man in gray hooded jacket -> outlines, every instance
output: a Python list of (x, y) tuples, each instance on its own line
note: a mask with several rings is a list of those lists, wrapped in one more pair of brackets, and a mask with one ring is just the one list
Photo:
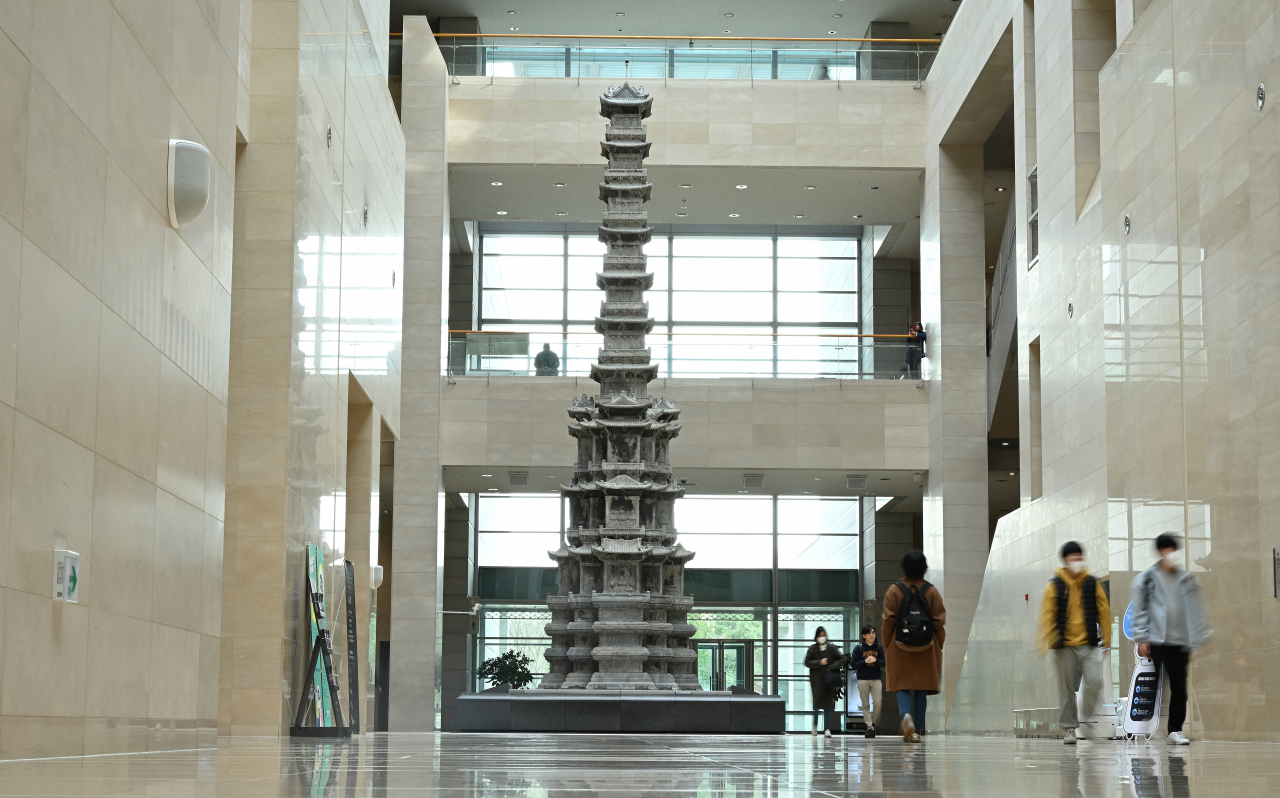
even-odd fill
[(1181, 731), (1186, 717), (1187, 693), (1187, 669), (1191, 652), (1203, 646), (1212, 634), (1198, 581), (1185, 569), (1178, 540), (1171, 534), (1161, 534), (1154, 541), (1161, 559), (1135, 578), (1131, 591), (1133, 598), (1133, 632), (1140, 656), (1151, 658), (1159, 671), (1167, 677), (1170, 690), (1168, 743), (1174, 745), (1186, 745), (1190, 742)]

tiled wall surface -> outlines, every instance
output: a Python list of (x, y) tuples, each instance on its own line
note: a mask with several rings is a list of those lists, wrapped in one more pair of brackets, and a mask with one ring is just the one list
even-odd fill
[[(1034, 656), (1035, 604), (1065, 540), (1084, 542), (1092, 571), (1109, 580), (1115, 623), (1128, 604), (1131, 579), (1155, 560), (1152, 539), (1162, 531), (1186, 537), (1190, 566), (1204, 585), (1216, 638), (1192, 662), (1191, 733), (1215, 739), (1280, 741), (1280, 718), (1268, 710), (1280, 696), (1273, 670), (1280, 633), (1271, 562), (1280, 541), (1274, 522), (1279, 465), (1272, 451), (1280, 420), (1269, 366), (1276, 348), (1271, 331), (1280, 305), (1277, 260), (1280, 255), (1280, 117), (1271, 101), (1259, 112), (1255, 98), (1258, 84), (1280, 81), (1280, 3), (1156, 0), (1145, 7), (1099, 74), (1100, 196), (1078, 213), (1078, 136), (1057, 120), (1078, 117), (1071, 106), (1081, 77), (1068, 53), (1081, 52), (1079, 3), (1055, 0), (1009, 10), (1033, 15), (1016, 52), (1015, 72), (1034, 87), (1034, 119), (1023, 126), (1034, 150), (1019, 140), (1019, 179), (1030, 162), (1039, 169), (1041, 260), (1028, 272), (1023, 252), (1018, 291), (1022, 438), (1029, 438), (1026, 346), (1040, 340), (1043, 426), (1043, 497), (1032, 501), (1025, 461), (1023, 507), (998, 525), (950, 729), (1008, 731), (1014, 709), (1055, 705), (1050, 665)], [(1133, 660), (1132, 644), (1119, 637), (1115, 653), (1123, 696)], [(967, 3), (955, 23), (974, 22)]]
[[(286, 733), (301, 691), (309, 633), (303, 626), (306, 544), (320, 545), (326, 563), (327, 612), (337, 640), (343, 640), (343, 557), (364, 563), (356, 572), (357, 596), (368, 588), (369, 539), (347, 543), (349, 381), (358, 383), (360, 436), (367, 451), (384, 422), (394, 434), (399, 428), (404, 141), (386, 84), (386, 8), (359, 0), (254, 2), (250, 135), (238, 158), (227, 485), (228, 529), (224, 580), (219, 730), (234, 735)], [(363, 492), (352, 505), (367, 505), (374, 483), (369, 475), (350, 486)]]
[[(655, 144), (648, 165), (835, 166), (849, 168), (923, 168), (925, 95), (910, 82), (854, 81), (814, 81), (642, 80), (645, 90), (654, 98), (652, 119), (648, 121), (648, 140)], [(599, 164), (601, 127), (599, 99), (611, 82), (601, 79), (459, 77), (449, 92), (449, 145), (450, 163)]]
[[(212, 743), (217, 716), (225, 445), (235, 143), (248, 75), (241, 53), (247, 39), (247, 16), (240, 0), (160, 0), (150, 3), (7, 0), (0, 4), (0, 537), (7, 555), (0, 576), (2, 672), (0, 676), (0, 758), (188, 747)], [(167, 139), (197, 140), (213, 151), (212, 194), (202, 217), (178, 231), (167, 223)], [(52, 551), (57, 547), (80, 552), (81, 597), (78, 605), (52, 601)]]
[[(927, 469), (929, 453), (928, 394), (909, 381), (759, 380), (725, 378), (716, 380), (658, 379), (649, 384), (649, 395), (673, 397), (680, 409), (683, 429), (671, 453), (673, 466), (689, 468)], [(459, 377), (444, 387), (441, 456), (445, 465), (571, 465), (575, 450), (566, 432), (568, 402), (577, 394), (596, 395), (600, 386), (586, 378)]]

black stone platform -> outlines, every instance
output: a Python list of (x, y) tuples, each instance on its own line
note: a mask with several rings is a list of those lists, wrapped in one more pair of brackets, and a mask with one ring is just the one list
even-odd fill
[(457, 698), (456, 715), (459, 732), (538, 732), (780, 734), (785, 731), (785, 699), (779, 696), (707, 692), (572, 690), (532, 690), (462, 694)]

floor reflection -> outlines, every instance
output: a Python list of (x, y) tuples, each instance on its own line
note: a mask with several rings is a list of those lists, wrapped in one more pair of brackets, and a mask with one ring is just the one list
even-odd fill
[(688, 795), (703, 798), (795, 798), (819, 796), (875, 798), (930, 796), (1059, 796), (1063, 798), (1182, 798), (1273, 794), (1280, 777), (1280, 747), (1266, 744), (1195, 742), (1191, 747), (1173, 749), (1161, 743), (1091, 742), (1068, 748), (1057, 740), (939, 736), (911, 746), (892, 736), (869, 741), (860, 738), (573, 735), (499, 735), (378, 734), (336, 744), (260, 738), (221, 740), (217, 749), (131, 755), (0, 762), (0, 796), (200, 795), (221, 798), (398, 798), (410, 796), (445, 796), (451, 798), (665, 798)]

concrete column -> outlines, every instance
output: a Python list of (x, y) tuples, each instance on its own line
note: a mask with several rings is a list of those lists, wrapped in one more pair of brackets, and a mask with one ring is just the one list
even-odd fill
[[(466, 612), (473, 609), (469, 597), (477, 595), (475, 582), (475, 538), (471, 511), (458, 493), (446, 494), (443, 581), (443, 609), (452, 612)], [(457, 696), (468, 691), (474, 666), (473, 636), (476, 632), (477, 617), (451, 614), (442, 617), (441, 696), (441, 729), (447, 731), (456, 730), (455, 711)]]
[[(876, 246), (883, 241), (883, 236), (864, 236), (861, 251), (861, 332), (867, 334), (905, 334), (911, 321), (911, 279), (914, 262), (910, 259), (875, 257)], [(893, 378), (905, 364), (905, 350), (904, 346), (882, 345), (878, 350), (873, 346), (862, 347), (863, 370), (875, 373), (878, 378)]]
[(394, 533), (392, 551), (395, 578), (391, 587), (391, 658), (389, 674), (390, 731), (429, 731), (435, 728), (438, 707), (437, 682), (438, 537), (441, 532), (441, 466), (439, 458), (442, 345), (445, 335), (448, 233), (446, 127), (449, 74), (425, 17), (408, 15), (404, 19), (402, 94), (401, 105), (406, 148), (404, 316), (401, 436), (395, 451)]
[(924, 503), (924, 551), (930, 562), (929, 580), (941, 590), (948, 609), (943, 688), (948, 713), (951, 705), (980, 591), (989, 547), (986, 417), (986, 392), (983, 164), (982, 145), (939, 145), (929, 149), (921, 223), (921, 308), (928, 337), (930, 418), (930, 469)]
[[(359, 708), (360, 732), (373, 731), (374, 706), (372, 685), (373, 673), (369, 659), (369, 619), (371, 590), (370, 579), (371, 566), (377, 562), (381, 432), (381, 417), (354, 377), (349, 377), (346, 478), (346, 519), (345, 558), (354, 564), (357, 636), (358, 695), (354, 698)], [(345, 637), (334, 644), (346, 654)]]
[(861, 508), (863, 521), (861, 535), (861, 594), (863, 623), (872, 623), (879, 629), (882, 622), (884, 593), (893, 583), (901, 578), (900, 562), (903, 556), (913, 547), (914, 515), (908, 512), (875, 512), (875, 497), (861, 499)]

